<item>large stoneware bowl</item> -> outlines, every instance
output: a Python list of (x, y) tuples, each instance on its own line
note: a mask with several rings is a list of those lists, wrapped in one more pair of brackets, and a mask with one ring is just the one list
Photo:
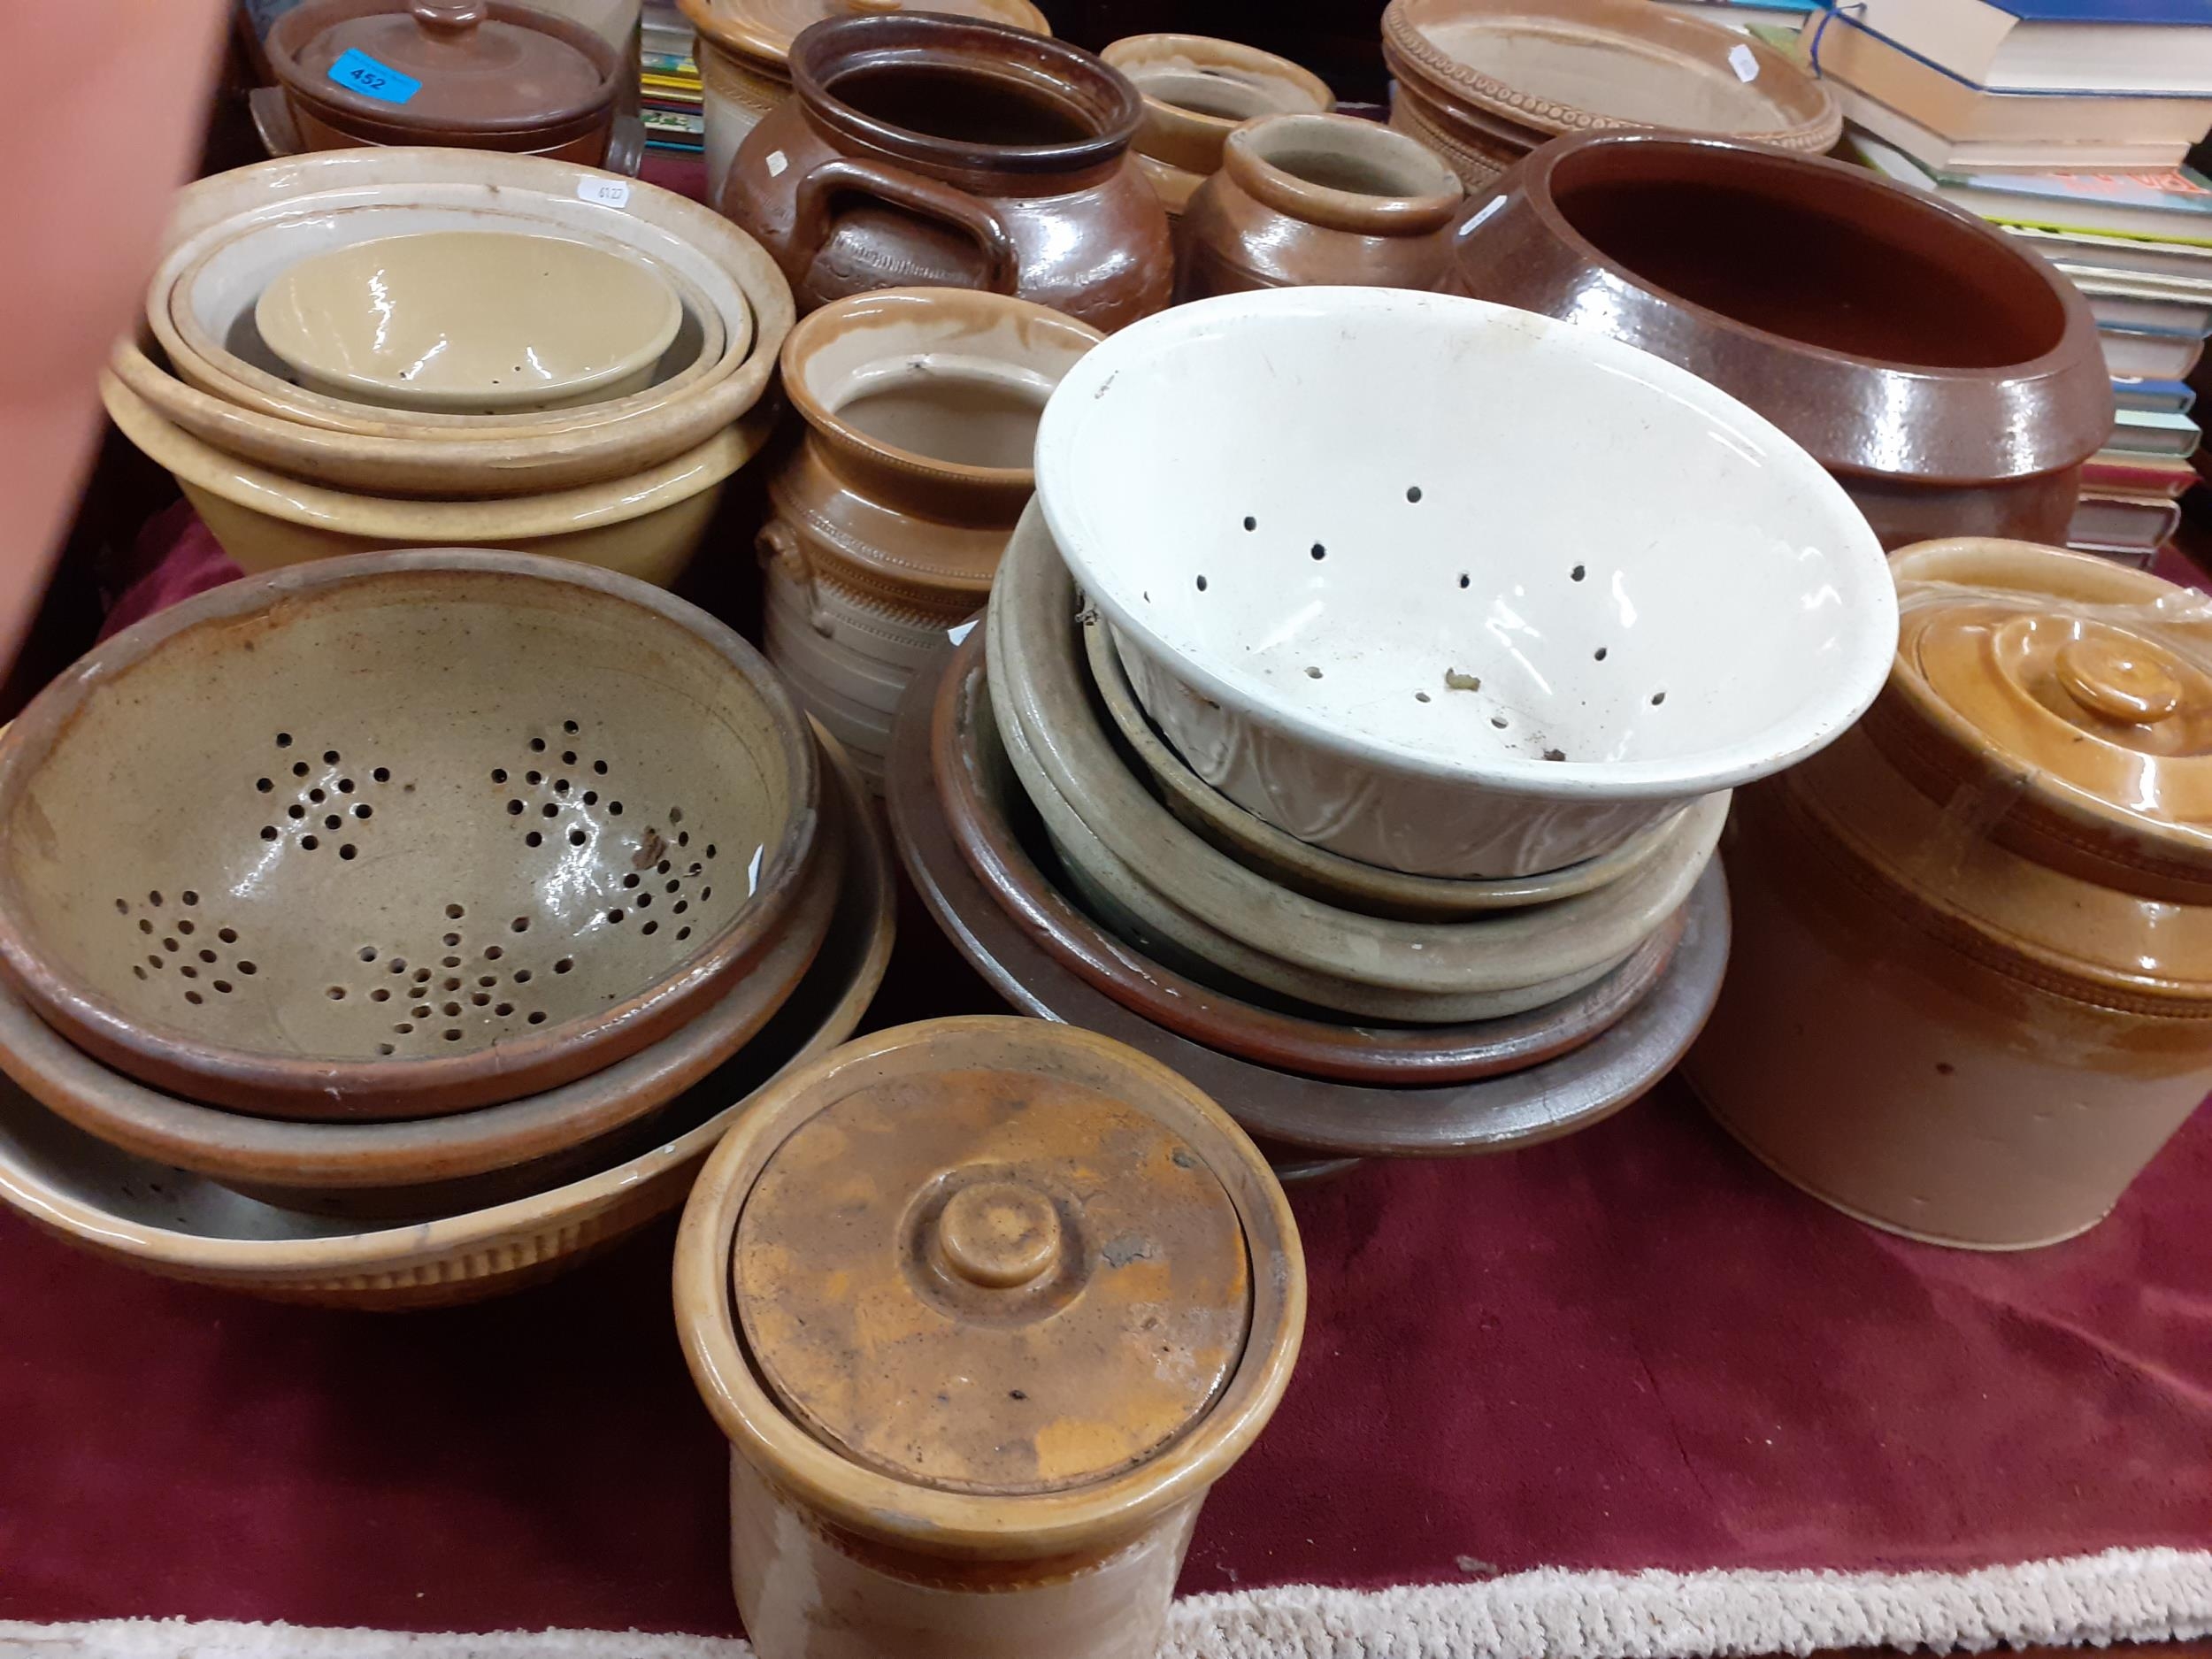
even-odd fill
[(1502, 877), (1554, 869), (1611, 849), (1691, 800), (1788, 766), (1846, 729), (1879, 689), (1896, 638), (1895, 601), (1876, 537), (1839, 487), (1774, 425), (1685, 371), (1577, 326), (1449, 296), (1319, 287), (1235, 295), (1187, 305), (1109, 337), (1062, 380), (1039, 427), (1038, 499), (1057, 551), (1113, 627), (1136, 695), (1172, 746), (1210, 786), (1298, 838), (1371, 864), (1438, 877)]

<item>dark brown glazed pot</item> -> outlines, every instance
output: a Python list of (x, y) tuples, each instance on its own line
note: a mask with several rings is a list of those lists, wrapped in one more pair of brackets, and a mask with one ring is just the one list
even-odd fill
[(1263, 288), (1318, 285), (1380, 286), (1429, 290), (1440, 282), (1451, 261), (1450, 233), (1464, 192), (1456, 176), (1430, 150), (1402, 133), (1354, 117), (1302, 112), (1263, 118), (1236, 127), (1224, 144), (1222, 166), (1195, 191), (1185, 213), (1177, 288), (1178, 301)]
[(2077, 501), (2078, 466), (2107, 441), (2115, 417), (2107, 373), (2087, 305), (2047, 265), (1978, 219), (1854, 165), (1721, 141), (1631, 132), (1556, 140), (1517, 165), (1463, 225), (1448, 289), (1597, 328), (1691, 370), (1770, 419), (1838, 477), (1887, 547), (1962, 534), (2062, 541)]
[(1134, 87), (1089, 53), (1025, 30), (983, 21), (918, 14), (852, 17), (808, 27), (790, 50), (795, 98), (764, 119), (741, 145), (721, 191), (719, 210), (763, 242), (792, 283), (801, 312), (854, 293), (887, 287), (951, 286), (1017, 295), (1110, 331), (1167, 304), (1172, 276), (1166, 213), (1128, 152), (1142, 109)]

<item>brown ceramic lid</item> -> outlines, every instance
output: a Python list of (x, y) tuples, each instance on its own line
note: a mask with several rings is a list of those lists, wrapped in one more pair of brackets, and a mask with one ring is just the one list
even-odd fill
[(1206, 1414), (1243, 1356), (1252, 1314), (1252, 1271), (1238, 1206), (1198, 1148), (1213, 1107), (1187, 1084), (1113, 1044), (1042, 1022), (945, 1023), (912, 1028), (914, 1049), (818, 1101), (769, 1156), (739, 1216), (733, 1268), (736, 1307), (753, 1362), (780, 1403), (818, 1440), (857, 1463), (914, 1486), (989, 1496), (1056, 1493), (1107, 1479), (1154, 1458)]
[(718, 46), (763, 62), (781, 73), (795, 36), (815, 23), (833, 19), (917, 12), (995, 21), (1048, 36), (1053, 31), (1042, 12), (1026, 0), (926, 0), (926, 4), (907, 4), (904, 0), (691, 0), (682, 7), (688, 19)]
[(596, 35), (559, 17), (495, 0), (308, 0), (282, 32), (283, 53), (272, 49), (280, 73), (303, 95), (390, 124), (454, 131), (508, 131), (552, 126), (586, 116), (613, 96), (615, 58)]

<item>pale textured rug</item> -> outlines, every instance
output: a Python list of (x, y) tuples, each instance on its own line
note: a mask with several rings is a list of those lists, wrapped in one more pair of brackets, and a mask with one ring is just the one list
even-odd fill
[[(1467, 1584), (1364, 1592), (1294, 1586), (1191, 1598), (1178, 1605), (1163, 1659), (1694, 1659), (1866, 1646), (1983, 1650), (1995, 1646), (2175, 1640), (2212, 1635), (2212, 1551), (2128, 1550), (1962, 1572), (1856, 1573), (1735, 1571), (1607, 1573), (1541, 1570)], [(751, 1649), (740, 1640), (583, 1631), (436, 1635), (214, 1622), (119, 1620), (49, 1626), (0, 1621), (0, 1659), (742, 1659)]]

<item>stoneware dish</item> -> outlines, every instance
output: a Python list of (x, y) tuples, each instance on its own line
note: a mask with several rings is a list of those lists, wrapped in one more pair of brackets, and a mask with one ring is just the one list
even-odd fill
[(1973, 216), (1855, 165), (1742, 145), (1636, 134), (1581, 137), (1550, 146), (1522, 165), (1462, 228), (1451, 288), (1571, 321), (1667, 357), (1761, 411), (1841, 480), (1887, 547), (1935, 536), (1993, 534), (2062, 542), (2077, 500), (2078, 467), (2110, 437), (2114, 417), (2108, 373), (2087, 303), (2048, 264)]
[(1459, 179), (1430, 150), (1402, 134), (1351, 116), (1313, 113), (1273, 116), (1249, 122), (1228, 135), (1221, 165), (1192, 197), (1180, 228), (1177, 292), (1180, 301), (1261, 288), (1331, 284), (1433, 289), (1450, 266), (1453, 229), (1464, 195)]
[[(732, 1563), (739, 1612), (762, 1659), (932, 1650), (987, 1659), (1112, 1659), (1154, 1651), (1201, 1503), (1265, 1425), (1290, 1379), (1303, 1327), (1306, 1282), (1294, 1221), (1264, 1158), (1218, 1106), (1157, 1061), (1088, 1032), (1004, 1016), (933, 1021), (864, 1037), (772, 1087), (710, 1160), (687, 1206), (673, 1271), (677, 1325), (695, 1384), (732, 1446)], [(824, 1197), (854, 1225), (822, 1227)], [(853, 1388), (855, 1364), (880, 1386)]]
[(1710, 1011), (1728, 956), (1728, 902), (1717, 865), (1702, 877), (1686, 911), (1683, 938), (1658, 986), (1608, 1031), (1581, 1048), (1526, 1070), (1472, 1083), (1439, 1087), (1361, 1087), (1294, 1073), (1204, 1046), (1147, 1018), (1071, 971), (1011, 917), (971, 868), (947, 827), (926, 737), (936, 703), (935, 687), (918, 680), (901, 716), (888, 768), (887, 803), (902, 859), (928, 909), (960, 951), (1010, 1003), (1026, 1013), (1115, 1035), (1202, 1084), (1248, 1131), (1272, 1142), (1341, 1155), (1432, 1156), (1502, 1150), (1564, 1135), (1596, 1122), (1639, 1097), (1677, 1062)]
[[(524, 555), (449, 549), (337, 560), (219, 587), (115, 635), (46, 689), (0, 741), (0, 964), (41, 1017), (104, 1063), (165, 1090), (240, 1110), (310, 1118), (421, 1117), (508, 1100), (580, 1077), (652, 1043), (705, 1008), (784, 923), (816, 838), (819, 770), (803, 717), (754, 648), (691, 605), (613, 573)], [(128, 858), (85, 856), (86, 835), (113, 837)]]
[[(17, 998), (0, 990), (0, 1070), (54, 1113), (123, 1152), (209, 1178), (280, 1209), (361, 1217), (419, 1217), (449, 1215), (537, 1192), (606, 1165), (612, 1149), (651, 1133), (662, 1110), (752, 1040), (795, 992), (823, 947), (835, 908), (856, 803), (832, 798), (822, 840), (787, 923), (712, 1005), (660, 1041), (607, 1067), (534, 1095), (441, 1117), (374, 1123), (314, 1123), (264, 1118), (208, 1107), (150, 1087), (103, 1065), (48, 1028)], [(442, 992), (434, 965), (412, 969), (388, 1007)], [(511, 996), (509, 974), (465, 972), (465, 994)], [(497, 970), (498, 960), (471, 965)]]
[(1319, 902), (1278, 885), (1198, 837), (1148, 793), (1115, 749), (1083, 667), (1074, 586), (1039, 535), (1033, 513), (1010, 550), (988, 617), (992, 696), (1010, 756), (1073, 877), (1100, 885), (1155, 935), (1172, 941), (1196, 960), (1322, 1008), (1408, 1021), (1457, 1021), (1524, 1012), (1589, 984), (1616, 965), (1681, 904), (1710, 855), (1728, 809), (1724, 792), (1689, 810), (1670, 844), (1621, 880), (1552, 905), (1457, 922), (1390, 920)]
[(543, 494), (477, 500), (417, 500), (350, 495), (239, 462), (165, 419), (112, 373), (102, 374), (102, 399), (117, 426), (141, 451), (169, 471), (227, 554), (250, 573), (355, 553), (403, 547), (484, 546), (554, 557), (667, 587), (683, 572), (704, 535), (728, 478), (761, 449), (772, 426), (770, 416), (758, 411), (688, 452), (629, 477)]
[(1083, 643), (1091, 677), (1122, 749), (1143, 767), (1163, 803), (1188, 827), (1257, 873), (1310, 897), (1371, 915), (1412, 920), (1443, 920), (1548, 904), (1596, 890), (1628, 875), (1668, 847), (1680, 826), (1679, 815), (1660, 820), (1610, 852), (1563, 869), (1520, 878), (1453, 879), (1418, 876), (1365, 864), (1306, 843), (1237, 806), (1199, 778), (1160, 737), (1138, 705), (1110, 633), (1094, 611), (1083, 617)]
[(1027, 298), (1109, 331), (1164, 307), (1171, 296), (1171, 253), (1165, 212), (1127, 154), (1141, 110), (1135, 88), (1089, 53), (1017, 27), (922, 13), (849, 18), (813, 25), (792, 46), (795, 98), (756, 126), (734, 157), (718, 199), (721, 211), (757, 238), (784, 269), (802, 311), (871, 288), (921, 285), (977, 288)]
[(1233, 41), (1179, 34), (1149, 34), (1125, 37), (1105, 47), (1101, 59), (1126, 76), (1143, 96), (1143, 115), (1134, 143), (1140, 168), (1156, 189), (1171, 218), (1182, 214), (1194, 191), (1220, 166), (1225, 139), (1240, 123), (1269, 115), (1328, 111), (1335, 106), (1334, 94), (1318, 77), (1291, 61)]
[(1210, 1048), (1291, 1072), (1384, 1087), (1409, 1087), (1470, 1080), (1526, 1068), (1591, 1041), (1625, 1014), (1655, 984), (1680, 934), (1680, 915), (1667, 918), (1619, 966), (1582, 992), (1518, 1016), (1426, 1027), (1349, 1024), (1282, 1002), (1238, 995), (1182, 973), (1095, 921), (1073, 897), (1081, 888), (1056, 857), (1009, 758), (990, 706), (979, 636), (963, 643), (941, 680), (930, 738), (941, 817), (965, 860), (1010, 917), (1059, 963), (1145, 1018)]
[(887, 965), (895, 933), (892, 877), (881, 836), (865, 813), (855, 815), (856, 857), (823, 952), (799, 987), (754, 1041), (684, 1094), (655, 1121), (651, 1145), (617, 1151), (597, 1171), (526, 1198), (406, 1225), (364, 1225), (261, 1203), (188, 1172), (133, 1156), (77, 1129), (0, 1081), (0, 1200), (49, 1232), (128, 1267), (277, 1299), (359, 1309), (399, 1310), (472, 1302), (515, 1291), (566, 1271), (680, 1205), (702, 1162), (768, 1079), (845, 1040), (860, 1022)]
[(384, 237), (298, 261), (265, 288), (254, 309), (261, 340), (312, 389), (373, 405), (454, 413), (531, 412), (623, 396), (644, 388), (683, 319), (680, 296), (650, 264), (629, 253), (517, 230), (484, 229)]
[[(1895, 641), (1895, 601), (1875, 537), (1841, 489), (1786, 436), (1749, 409), (1671, 364), (1571, 325), (1450, 296), (1380, 289), (1318, 288), (1262, 291), (1197, 302), (1114, 335), (1074, 366), (1049, 402), (1038, 434), (1038, 502), (1060, 554), (1115, 629), (1139, 701), (1192, 768), (1235, 803), (1300, 838), (1359, 861), (1432, 876), (1512, 876), (1559, 868), (1610, 850), (1692, 800), (1792, 764), (1846, 728), (1878, 691)], [(1185, 487), (1132, 488), (1170, 460)]]
[(1908, 548), (1894, 557), (1906, 626), (1889, 685), (1859, 728), (1807, 767), (1752, 790), (1729, 857), (1744, 956), (1688, 1071), (1711, 1110), (1754, 1153), (1791, 1181), (1863, 1220), (1935, 1243), (2003, 1250), (2055, 1243), (2096, 1225), (2212, 1085), (2212, 814), (2201, 735), (2212, 722), (2211, 613), (2204, 596), (2093, 557), (2018, 543), (1964, 539)]
[(1476, 189), (1539, 145), (1558, 134), (1632, 127), (1656, 127), (1740, 138), (1795, 152), (1821, 153), (1834, 146), (1843, 126), (1839, 105), (1827, 88), (1786, 54), (1748, 35), (1636, 0), (1393, 0), (1383, 13), (1383, 55), (1394, 81), (1394, 112), (1409, 110), (1418, 124), (1440, 130), (1479, 172), (1464, 181)]

